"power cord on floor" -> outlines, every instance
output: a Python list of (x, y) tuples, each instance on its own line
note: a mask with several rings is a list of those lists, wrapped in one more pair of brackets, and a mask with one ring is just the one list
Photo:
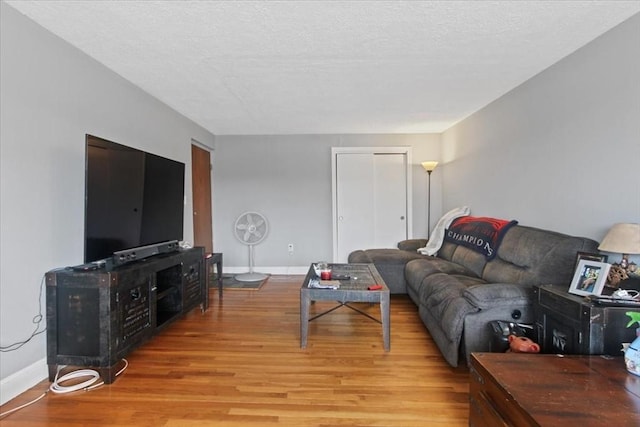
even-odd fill
[[(88, 391), (104, 385), (104, 381), (98, 382), (101, 378), (99, 373), (95, 370), (89, 369), (82, 369), (70, 372), (58, 378), (60, 371), (59, 368), (55, 378), (47, 391), (31, 401), (5, 412), (0, 413), (0, 419), (19, 410), (29, 406), (37, 402), (46, 396), (49, 391), (58, 394), (64, 394), (81, 390)], [(63, 385), (62, 383), (70, 380), (74, 380), (84, 377), (89, 377), (87, 380), (67, 386)], [(122, 359), (124, 366), (114, 375), (117, 377), (123, 373), (128, 367), (128, 362), (126, 359)]]
[(17, 411), (33, 404), (45, 397), (48, 392), (48, 390), (35, 399), (22, 405), (5, 412), (1, 413), (0, 414), (0, 418), (2, 418), (8, 415)]
[(46, 276), (44, 274), (41, 280), (39, 292), (38, 305), (39, 309), (38, 314), (33, 317), (32, 321), (35, 325), (34, 330), (29, 337), (22, 341), (16, 342), (12, 344), (4, 346), (5, 345), (0, 345), (0, 352), (8, 352), (17, 350), (31, 341), (34, 337), (43, 333), (46, 331), (46, 328), (39, 330), (41, 324), (44, 319), (42, 312), (42, 302), (43, 290)]
[[(88, 391), (98, 387), (104, 385), (104, 381), (97, 382), (100, 380), (100, 375), (96, 370), (88, 369), (81, 369), (75, 371), (69, 372), (58, 379), (59, 369), (54, 380), (49, 388), (50, 391), (57, 394), (63, 394), (81, 390)], [(82, 382), (67, 386), (62, 385), (61, 383), (83, 377), (89, 377), (88, 379)], [(128, 362), (126, 359), (122, 359), (124, 366), (114, 375), (117, 377), (126, 370), (128, 366)]]
[[(97, 382), (101, 379), (99, 372), (91, 369), (81, 369), (79, 370), (73, 371), (66, 374), (59, 378), (57, 373), (54, 380), (48, 390), (57, 394), (63, 394), (81, 390), (88, 391), (104, 384), (104, 381)], [(61, 383), (83, 377), (89, 377), (87, 380), (66, 386)]]

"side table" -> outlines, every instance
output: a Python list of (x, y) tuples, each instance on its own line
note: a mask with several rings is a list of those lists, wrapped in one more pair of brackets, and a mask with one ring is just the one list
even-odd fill
[[(210, 253), (205, 256), (206, 260), (206, 284), (208, 288), (211, 284), (213, 273), (213, 267), (216, 266), (217, 281), (217, 285), (218, 289), (219, 299), (222, 300), (223, 294), (223, 253)], [(205, 310), (208, 308), (208, 298), (207, 303)]]
[(622, 343), (631, 343), (635, 338), (635, 328), (627, 328), (626, 325), (630, 319), (625, 313), (629, 311), (640, 312), (640, 309), (632, 307), (610, 306), (595, 304), (582, 297), (568, 293), (565, 287), (554, 285), (542, 285), (534, 288), (534, 303), (535, 329), (537, 333), (537, 341), (540, 345), (542, 353), (579, 354), (605, 354), (613, 356), (621, 356)]

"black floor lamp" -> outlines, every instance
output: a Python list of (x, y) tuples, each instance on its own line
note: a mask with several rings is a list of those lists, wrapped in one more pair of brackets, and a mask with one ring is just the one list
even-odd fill
[(426, 162), (422, 162), (422, 166), (428, 174), (428, 227), (428, 231), (427, 238), (431, 237), (430, 236), (430, 196), (431, 198), (430, 181), (431, 173), (434, 171), (438, 164), (438, 162), (436, 161), (424, 161)]

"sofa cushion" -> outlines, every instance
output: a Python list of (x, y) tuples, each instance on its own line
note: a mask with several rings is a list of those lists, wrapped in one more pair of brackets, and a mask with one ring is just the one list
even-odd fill
[(407, 283), (414, 286), (417, 291), (425, 278), (438, 273), (469, 276), (478, 278), (479, 276), (462, 265), (436, 257), (424, 257), (410, 261), (406, 264), (404, 272)]
[(407, 262), (414, 259), (425, 258), (417, 252), (412, 252), (395, 249), (370, 249), (368, 250), (358, 250), (351, 253), (348, 258), (348, 263), (373, 263), (389, 288), (390, 292), (393, 294), (407, 293), (404, 271)]
[(468, 287), (464, 290), (463, 295), (473, 306), (483, 310), (504, 306), (523, 305), (529, 304), (533, 302), (533, 287), (525, 285), (517, 285), (509, 283), (492, 283), (490, 284), (482, 284)]
[(458, 343), (462, 333), (464, 319), (467, 314), (481, 310), (464, 297), (465, 290), (469, 287), (480, 285), (484, 283), (481, 278), (463, 275), (459, 275), (443, 273), (437, 273), (429, 276), (423, 282), (420, 288), (420, 305), (426, 308), (436, 319), (440, 319), (440, 323), (445, 334), (450, 341)]
[(426, 245), (428, 241), (427, 239), (409, 239), (401, 241), (397, 244), (398, 249), (406, 251), (417, 252), (418, 249)]
[(496, 258), (487, 264), (481, 275), (487, 282), (496, 283), (511, 283), (532, 285), (549, 283), (556, 284), (568, 284), (571, 280), (578, 251), (594, 252), (597, 248), (597, 243), (589, 239), (570, 236), (555, 232), (517, 225), (513, 227), (506, 233), (497, 253)]
[(444, 242), (438, 256), (442, 258), (463, 266), (473, 273), (477, 276), (482, 276), (485, 267), (487, 263), (486, 257), (481, 254), (463, 246), (462, 246), (448, 242)]
[(387, 264), (400, 265), (404, 266), (408, 261), (416, 259), (423, 258), (425, 257), (415, 252), (413, 252), (389, 248), (391, 249), (378, 249), (360, 250), (354, 251), (349, 254), (348, 261), (350, 263), (373, 263), (377, 266)]

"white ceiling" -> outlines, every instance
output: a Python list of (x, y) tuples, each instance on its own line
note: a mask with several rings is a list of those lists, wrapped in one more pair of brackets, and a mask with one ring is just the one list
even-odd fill
[(615, 26), (640, 10), (640, 1), (219, 1), (7, 1), (10, 5), (216, 135), (251, 134), (404, 133), (441, 132)]

